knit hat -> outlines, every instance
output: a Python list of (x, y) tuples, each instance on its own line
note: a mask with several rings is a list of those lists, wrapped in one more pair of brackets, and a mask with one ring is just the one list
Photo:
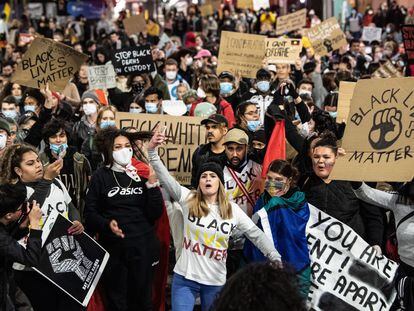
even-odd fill
[(0, 129), (6, 131), (9, 136), (10, 134), (10, 126), (8, 122), (4, 118), (0, 118)]
[(183, 98), (182, 96), (184, 102), (185, 102), (191, 97), (197, 98), (197, 91), (193, 89), (188, 90), (185, 94), (184, 92)]
[(198, 188), (200, 178), (203, 173), (207, 171), (210, 171), (216, 173), (220, 180), (224, 185), (224, 176), (223, 169), (218, 160), (214, 158), (211, 158), (207, 160), (209, 161), (204, 163), (199, 167), (197, 174), (197, 178), (196, 181), (197, 185), (196, 185)]
[(87, 91), (85, 91), (82, 96), (82, 98), (81, 96), (82, 103), (84, 99), (89, 98), (93, 100), (98, 104), (100, 105), (100, 101), (95, 91), (91, 90)]
[(25, 92), (22, 97), (21, 103), (24, 103), (26, 98), (28, 97), (32, 97), (33, 98), (37, 101), (39, 105), (43, 106), (44, 102), (45, 102), (45, 98), (42, 94), (39, 89), (37, 89), (27, 88)]

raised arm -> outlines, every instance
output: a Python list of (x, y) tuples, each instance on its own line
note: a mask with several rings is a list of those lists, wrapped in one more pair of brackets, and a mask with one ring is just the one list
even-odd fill
[(168, 170), (164, 165), (155, 149), (165, 141), (165, 135), (157, 129), (154, 134), (148, 146), (148, 154), (151, 166), (152, 166), (163, 188), (166, 190), (173, 200), (182, 203), (184, 203), (190, 191), (190, 190), (186, 188), (181, 186), (170, 174)]
[(360, 187), (356, 189), (354, 182), (353, 184), (354, 192), (357, 197), (362, 200), (368, 203), (387, 209), (394, 209), (396, 205), (396, 201), (399, 196), (396, 194), (388, 193), (383, 191), (372, 188), (364, 183)]

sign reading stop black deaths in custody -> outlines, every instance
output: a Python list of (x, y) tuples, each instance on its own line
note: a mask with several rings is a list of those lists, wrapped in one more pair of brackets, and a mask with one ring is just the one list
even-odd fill
[(130, 47), (126, 48), (116, 51), (113, 57), (112, 61), (115, 71), (117, 75), (130, 75), (140, 73), (147, 73), (151, 72), (155, 70), (155, 68), (152, 57), (151, 49), (150, 45), (144, 45), (142, 46)]

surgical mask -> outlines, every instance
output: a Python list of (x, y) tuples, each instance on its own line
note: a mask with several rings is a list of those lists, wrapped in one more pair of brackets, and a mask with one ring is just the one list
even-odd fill
[(124, 167), (131, 163), (132, 155), (133, 157), (133, 152), (132, 148), (122, 148), (122, 149), (115, 151), (113, 151), (113, 158), (116, 163)]
[(258, 82), (257, 83), (257, 87), (260, 91), (264, 93), (269, 91), (270, 87), (270, 82), (268, 81), (260, 81)]
[(192, 105), (193, 104), (188, 104), (186, 105), (187, 109), (188, 114), (189, 113), (191, 109)]
[(337, 111), (334, 112), (330, 111), (328, 112), (329, 114), (332, 118), (336, 118), (337, 116)]
[(3, 115), (8, 118), (14, 119), (18, 118), (16, 117), (18, 116), (17, 111), (13, 110), (5, 110), (7, 111), (2, 111)]
[(0, 150), (2, 150), (6, 147), (7, 139), (8, 138), (7, 135), (3, 134), (0, 134)]
[(386, 33), (391, 33), (391, 28), (390, 27), (386, 27)]
[(275, 197), (277, 192), (282, 190), (284, 189), (286, 185), (284, 182), (278, 181), (273, 181), (267, 180), (265, 183), (265, 190), (273, 197), (274, 195)]
[(65, 142), (64, 144), (56, 145), (58, 144), (50, 144), (50, 148), (51, 152), (57, 155), (58, 157), (63, 158), (66, 153), (68, 146)]
[(166, 71), (166, 78), (169, 80), (175, 80), (177, 76), (177, 72), (175, 71)]
[(233, 86), (232, 83), (228, 82), (224, 82), (220, 83), (220, 94), (228, 94), (233, 90)]
[(312, 92), (310, 91), (304, 90), (300, 90), (298, 94), (301, 95), (307, 95), (311, 97), (312, 96)]
[(248, 130), (253, 132), (256, 131), (258, 129), (261, 123), (260, 120), (255, 120), (249, 121), (248, 119), (247, 124), (247, 128), (250, 129)]
[(206, 94), (203, 89), (199, 87), (197, 90), (197, 96), (200, 98), (205, 98), (206, 96)]
[(97, 111), (97, 109), (96, 104), (85, 104), (81, 107), (83, 107), (84, 114), (88, 116), (96, 113)]
[(191, 66), (193, 63), (193, 58), (191, 57), (186, 59), (186, 64), (187, 66)]
[(129, 111), (131, 113), (142, 113), (143, 109), (141, 108), (130, 108)]
[(100, 125), (100, 128), (103, 129), (110, 127), (115, 127), (116, 125), (115, 121), (113, 120), (109, 120), (105, 121), (102, 121)]
[(153, 113), (151, 114), (157, 113), (158, 109), (158, 105), (159, 104), (155, 103), (146, 102), (145, 105), (145, 109), (147, 113)]
[(20, 102), (22, 97), (23, 96), (14, 96), (15, 100), (18, 102)]
[(35, 112), (36, 108), (36, 106), (34, 105), (25, 105), (24, 107), (24, 111), (27, 112)]

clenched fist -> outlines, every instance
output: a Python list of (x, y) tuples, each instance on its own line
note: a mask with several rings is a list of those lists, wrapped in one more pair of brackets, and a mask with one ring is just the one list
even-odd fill
[(373, 148), (379, 150), (388, 148), (394, 144), (401, 134), (402, 130), (402, 112), (394, 108), (387, 108), (376, 112), (373, 119), (373, 125), (370, 131), (369, 136), (369, 142)]

